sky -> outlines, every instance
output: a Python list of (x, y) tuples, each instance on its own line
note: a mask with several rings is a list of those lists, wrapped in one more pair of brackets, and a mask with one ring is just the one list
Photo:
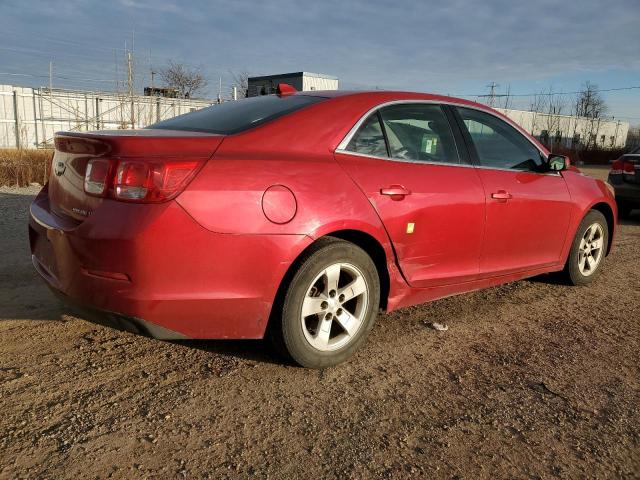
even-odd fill
[[(233, 80), (230, 71), (262, 75), (298, 71), (308, 71), (338, 76), (341, 89), (390, 89), (440, 93), (487, 101), (488, 85), (495, 81), (499, 95), (510, 90), (512, 107), (528, 109), (534, 99), (528, 95), (542, 91), (565, 92), (579, 91), (587, 80), (604, 90), (639, 87), (602, 93), (608, 105), (608, 115), (640, 125), (640, 0), (522, 1), (517, 0), (443, 1), (314, 0), (208, 1), (143, 0), (79, 1), (0, 0), (0, 83), (30, 86), (49, 85), (49, 62), (53, 64), (53, 87), (112, 90), (124, 79), (126, 49), (132, 50), (137, 88), (150, 84), (150, 75), (171, 60), (201, 69), (210, 83), (203, 95), (212, 98), (217, 96), (221, 78), (223, 98), (229, 96)], [(564, 111), (569, 112), (570, 96), (566, 94)]]

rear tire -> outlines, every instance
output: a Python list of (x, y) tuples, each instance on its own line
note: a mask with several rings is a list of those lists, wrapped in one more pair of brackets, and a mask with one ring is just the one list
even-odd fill
[(591, 209), (583, 219), (578, 228), (572, 244), (571, 250), (565, 266), (564, 273), (568, 281), (575, 286), (586, 285), (594, 281), (600, 273), (601, 269), (608, 246), (609, 236), (608, 228), (606, 220), (604, 216), (601, 212)]
[(366, 252), (354, 244), (332, 237), (325, 237), (316, 242), (298, 262), (299, 266), (286, 289), (280, 312), (272, 318), (271, 337), (280, 352), (285, 351), (296, 364), (309, 368), (325, 368), (342, 362), (354, 354), (364, 341), (374, 324), (380, 301), (380, 284), (375, 264)]

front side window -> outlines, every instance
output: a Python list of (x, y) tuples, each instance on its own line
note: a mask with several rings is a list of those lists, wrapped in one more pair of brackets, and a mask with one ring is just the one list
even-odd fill
[(368, 118), (352, 138), (346, 149), (347, 150), (369, 156), (387, 157), (387, 151), (384, 136), (378, 114), (374, 113)]
[(390, 156), (395, 159), (443, 163), (459, 163), (459, 158), (456, 146), (449, 123), (440, 106), (425, 104), (400, 104), (383, 107), (380, 111), (389, 145)]
[(507, 123), (492, 115), (477, 110), (459, 107), (458, 110), (475, 147), (480, 165), (493, 168), (521, 170), (539, 172), (546, 171), (544, 161), (540, 152), (530, 141), (514, 128)]

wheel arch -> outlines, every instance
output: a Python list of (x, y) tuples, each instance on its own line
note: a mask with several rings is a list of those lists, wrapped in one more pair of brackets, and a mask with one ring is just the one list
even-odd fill
[(321, 238), (334, 237), (350, 242), (360, 247), (368, 254), (375, 264), (380, 283), (380, 308), (386, 311), (390, 288), (390, 278), (387, 266), (388, 259), (385, 251), (383, 247), (376, 238), (371, 235), (360, 230), (345, 229), (329, 233)]
[(605, 218), (607, 225), (609, 240), (607, 247), (606, 255), (608, 255), (611, 250), (613, 242), (613, 238), (615, 230), (616, 223), (615, 218), (615, 214), (612, 207), (606, 202), (597, 202), (588, 209), (583, 216), (587, 214), (591, 210), (599, 211)]
[(328, 242), (333, 238), (350, 242), (362, 248), (372, 259), (377, 270), (380, 283), (380, 308), (386, 310), (390, 291), (390, 277), (387, 265), (388, 256), (379, 240), (372, 235), (361, 230), (351, 229), (330, 230), (322, 235), (317, 237), (300, 252), (288, 268), (280, 282), (274, 299), (266, 329), (268, 333), (276, 322), (275, 317), (281, 310), (287, 289), (299, 267), (307, 257), (310, 251), (316, 248), (319, 243)]

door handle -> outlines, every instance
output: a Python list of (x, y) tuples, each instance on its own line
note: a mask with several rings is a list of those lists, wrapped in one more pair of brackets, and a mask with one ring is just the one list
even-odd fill
[(388, 187), (380, 189), (380, 194), (390, 196), (392, 200), (402, 200), (406, 195), (410, 195), (411, 191), (400, 185), (391, 185)]
[(502, 202), (505, 202), (513, 197), (512, 196), (511, 194), (504, 190), (498, 190), (498, 191), (491, 194), (491, 198), (495, 199)]

